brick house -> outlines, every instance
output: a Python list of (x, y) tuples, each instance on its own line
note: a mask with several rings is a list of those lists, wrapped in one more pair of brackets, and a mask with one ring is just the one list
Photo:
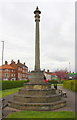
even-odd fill
[[(28, 68), (25, 64), (24, 62), (24, 64), (20, 63), (20, 60), (17, 61), (17, 65), (15, 62), (15, 60), (14, 62), (12, 59), (11, 64), (9, 64), (9, 66), (7, 61), (5, 61), (5, 64), (0, 67), (0, 78), (3, 80), (23, 80), (28, 79)], [(14, 72), (14, 73), (13, 74), (13, 72)], [(5, 75), (6, 75), (6, 76), (5, 77)]]
[(28, 68), (25, 64), (24, 62), (24, 64), (20, 63), (20, 60), (17, 61), (17, 64), (14, 64), (16, 63), (12, 60), (11, 64), (10, 65), (16, 69), (16, 79), (19, 80), (23, 80), (21, 79), (25, 80), (23, 79), (28, 79)]
[(5, 64), (1, 66), (0, 67), (0, 81), (1, 79), (4, 80), (10, 80), (15, 79), (15, 75), (16, 71), (15, 68), (11, 67), (13, 66), (8, 65), (8, 63), (9, 62), (5, 61)]

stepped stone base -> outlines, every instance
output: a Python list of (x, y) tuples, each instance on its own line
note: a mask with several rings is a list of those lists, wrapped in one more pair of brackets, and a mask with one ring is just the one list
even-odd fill
[(58, 109), (65, 106), (66, 105), (66, 101), (62, 100), (61, 101), (50, 103), (23, 103), (19, 102), (9, 101), (8, 105), (10, 105), (8, 106), (16, 109), (23, 110), (37, 111), (47, 111), (45, 110), (49, 111), (53, 110)]
[(35, 95), (36, 97), (38, 92), (38, 96), (41, 96), (39, 97), (44, 96), (52, 95), (56, 94), (56, 90), (54, 89), (48, 88), (50, 89), (36, 89), (38, 90), (34, 89), (28, 89), (22, 88), (24, 89), (20, 89), (18, 93), (19, 95), (23, 95), (26, 96), (24, 95), (29, 96), (34, 96)]
[(13, 99), (15, 101), (17, 101), (27, 103), (48, 103), (61, 100), (61, 95), (57, 95), (43, 96), (29, 96), (19, 95), (15, 95)]
[(66, 101), (62, 100), (61, 95), (57, 94), (56, 95), (56, 90), (51, 88), (51, 84), (43, 83), (37, 83), (39, 84), (33, 83), (26, 83), (25, 85), (24, 83), (24, 88), (19, 90), (18, 94), (14, 96), (12, 100), (8, 101), (8, 106), (16, 109), (23, 110), (31, 110), (42, 111), (46, 110), (48, 111), (60, 108), (66, 105)]

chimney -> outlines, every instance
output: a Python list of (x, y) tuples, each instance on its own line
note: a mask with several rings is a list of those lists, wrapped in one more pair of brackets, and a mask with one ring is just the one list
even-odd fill
[(11, 62), (12, 63), (14, 63), (13, 59)]
[(20, 62), (20, 60), (18, 60), (18, 65)]
[(9, 64), (7, 63), (9, 62), (5, 61), (5, 65)]
[(49, 69), (46, 71), (49, 72)]
[(15, 64), (15, 63), (12, 59), (11, 64)]
[(24, 64), (25, 66), (25, 61)]

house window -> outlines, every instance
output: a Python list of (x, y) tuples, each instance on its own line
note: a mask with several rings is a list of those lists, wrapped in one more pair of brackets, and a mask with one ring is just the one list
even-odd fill
[(20, 67), (18, 67), (18, 70), (20, 70)]
[(22, 71), (25, 72), (25, 70)]
[(13, 70), (12, 71), (13, 73)]
[(13, 77), (13, 74), (10, 75)]
[(25, 68), (24, 65), (23, 68)]
[(5, 77), (5, 78), (3, 79), (8, 80), (8, 74), (6, 72)]
[(8, 74), (5, 74), (6, 77), (8, 77)]
[(8, 72), (8, 69), (5, 69), (6, 72)]

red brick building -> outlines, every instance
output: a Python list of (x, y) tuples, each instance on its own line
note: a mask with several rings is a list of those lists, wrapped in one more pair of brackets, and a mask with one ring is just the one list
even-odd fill
[(5, 60), (5, 64), (1, 66), (0, 67), (0, 79), (5, 80), (23, 80), (28, 79), (28, 68), (25, 64), (24, 62), (24, 64), (20, 63), (20, 60), (16, 61), (18, 62), (16, 64), (12, 59), (11, 64), (8, 64), (7, 60), (6, 62)]
[(8, 65), (8, 63), (9, 62), (5, 61), (5, 64), (1, 66), (0, 67), (0, 79), (5, 80), (10, 80), (14, 78), (15, 78), (15, 72), (16, 72), (15, 68), (11, 67), (13, 66)]

